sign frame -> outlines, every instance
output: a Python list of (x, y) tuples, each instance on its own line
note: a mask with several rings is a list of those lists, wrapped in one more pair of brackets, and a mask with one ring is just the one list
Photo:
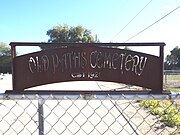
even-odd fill
[[(4, 93), (11, 94), (11, 93), (16, 94), (61, 94), (63, 95), (68, 93), (71, 94), (95, 94), (99, 95), (104, 94), (170, 94), (170, 92), (163, 89), (163, 69), (164, 49), (165, 43), (100, 43), (50, 43), (16, 42), (10, 42), (13, 65), (12, 63), (13, 90), (8, 90)], [(126, 84), (129, 79), (130, 83), (128, 84), (137, 84), (136, 82), (142, 86), (151, 86), (149, 90), (122, 90), (118, 91), (96, 90), (86, 91), (88, 90), (79, 91), (47, 90), (24, 90), (31, 87), (45, 84), (58, 82), (60, 80), (59, 82), (72, 81), (90, 81), (88, 80), (98, 81), (126, 82)], [(16, 56), (16, 46), (61, 46), (62, 48), (55, 49), (51, 49), (46, 51), (41, 51), (36, 53), (32, 53), (21, 56)], [(154, 56), (138, 52), (119, 49), (112, 47), (118, 47), (121, 46), (138, 46), (136, 47), (145, 46), (159, 46), (159, 56)], [(59, 79), (59, 77), (55, 77), (54, 81), (50, 81), (51, 78), (43, 81), (44, 76), (43, 71), (48, 72), (54, 72), (56, 67), (58, 67), (56, 71), (58, 71), (57, 74), (61, 73), (65, 75), (69, 73), (69, 70), (74, 73), (79, 72), (84, 73), (80, 75), (85, 77), (76, 78), (81, 74), (71, 74), (66, 78)], [(64, 57), (66, 68), (59, 65), (56, 63), (63, 60), (58, 58)], [(148, 61), (151, 66), (148, 70), (142, 71), (143, 65), (147, 64), (146, 61)], [(37, 62), (41, 57), (41, 60), (46, 62), (46, 64), (40, 66), (38, 65), (39, 61)], [(29, 66), (29, 71), (19, 66), (21, 64)], [(36, 78), (38, 77), (40, 80), (39, 84), (35, 81), (30, 80), (34, 77)], [(108, 76), (102, 76), (108, 72), (112, 75), (117, 77), (113, 78)], [(71, 63), (67, 59), (76, 61), (74, 64), (70, 64), (68, 70), (68, 62)], [(157, 79), (157, 80), (151, 82), (150, 76)], [(23, 79), (23, 74), (29, 76), (29, 78), (25, 77)], [(157, 71), (152, 73), (151, 68)], [(121, 72), (118, 76), (115, 75), (119, 72)], [(103, 73), (101, 77), (100, 75), (101, 71)], [(47, 60), (48, 60), (50, 64), (47, 64)], [(117, 68), (120, 69), (121, 66), (121, 70), (117, 70)], [(119, 75), (123, 77), (120, 79)], [(33, 75), (37, 72), (36, 76)], [(21, 82), (25, 79), (24, 83)], [(73, 68), (70, 70), (70, 66)], [(131, 64), (133, 66), (128, 66)], [(51, 75), (50, 73), (46, 75)], [(61, 71), (58, 69), (61, 68)], [(122, 64), (124, 61), (124, 65)], [(63, 70), (67, 68), (67, 70)], [(49, 66), (54, 65), (51, 67)], [(142, 74), (140, 73), (145, 72)], [(71, 78), (68, 77), (71, 76)], [(155, 82), (158, 81), (158, 83)]]

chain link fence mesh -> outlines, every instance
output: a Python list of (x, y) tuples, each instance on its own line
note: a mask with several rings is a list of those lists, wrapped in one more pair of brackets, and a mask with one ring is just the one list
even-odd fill
[[(164, 135), (176, 135), (180, 134), (180, 106), (179, 79), (179, 74), (170, 74), (165, 77), (165, 88), (173, 90), (172, 87), (177, 89), (169, 95), (12, 95), (0, 94), (0, 135), (27, 135), (31, 134), (36, 135), (44, 135), (42, 134), (51, 135), (61, 134), (68, 135), (104, 135), (144, 135), (142, 134), (151, 135), (161, 134)], [(123, 85), (118, 89), (116, 84), (112, 85), (102, 83), (98, 83), (100, 89), (111, 90), (117, 89), (118, 90), (125, 89), (137, 89), (135, 87)], [(6, 89), (2, 87), (1, 88)]]
[[(8, 95), (2, 94), (0, 100), (0, 134), (7, 135), (11, 135), (16, 134), (20, 135), (31, 134), (39, 134), (54, 135), (58, 134), (71, 135), (117, 135), (144, 135), (142, 134), (151, 135), (161, 134), (165, 135), (176, 134), (180, 133), (180, 96), (177, 92), (176, 94), (168, 95), (167, 96), (163, 95)], [(147, 106), (151, 103), (158, 107), (162, 106), (158, 109), (163, 113), (157, 114), (152, 110), (152, 106)], [(172, 111), (170, 117), (162, 112)], [(175, 121), (165, 121), (164, 117), (169, 118)], [(151, 101), (157, 101), (158, 105), (153, 102)], [(168, 123), (172, 122), (172, 124)]]

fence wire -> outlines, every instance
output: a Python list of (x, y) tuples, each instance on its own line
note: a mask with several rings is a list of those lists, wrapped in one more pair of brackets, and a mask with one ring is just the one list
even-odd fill
[[(67, 135), (137, 135), (144, 135), (142, 134), (151, 135), (161, 134), (165, 135), (176, 134), (180, 133), (180, 94), (176, 93), (177, 94), (165, 95), (12, 95), (0, 94), (0, 134), (7, 135), (43, 134), (50, 135), (62, 134)], [(170, 116), (166, 115), (169, 111)], [(162, 113), (158, 114), (158, 111)]]

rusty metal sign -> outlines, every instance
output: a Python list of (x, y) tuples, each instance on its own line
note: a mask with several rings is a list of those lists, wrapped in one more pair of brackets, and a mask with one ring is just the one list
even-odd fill
[[(102, 81), (115, 82), (138, 86), (143, 87), (149, 89), (149, 91), (118, 91), (121, 93), (140, 93), (163, 94), (163, 51), (164, 43), (125, 43), (121, 44), (101, 43), (96, 44), (86, 43), (87, 44), (79, 43), (24, 43), (11, 43), (13, 58), (13, 91), (6, 91), (7, 93), (12, 92), (17, 93), (21, 93), (32, 92), (25, 89), (41, 85), (60, 82), (73, 81)], [(50, 49), (20, 56), (15, 56), (15, 46), (28, 46), (30, 45), (38, 46), (47, 45), (56, 45), (63, 46), (62, 48)], [(112, 46), (160, 46), (160, 56), (155, 56), (139, 52), (109, 47)], [(46, 91), (38, 91), (32, 91), (38, 93), (55, 93), (52, 90)], [(57, 93), (64, 93), (61, 91), (54, 91)], [(84, 93), (88, 93), (85, 90)], [(102, 91), (98, 92), (101, 93)]]

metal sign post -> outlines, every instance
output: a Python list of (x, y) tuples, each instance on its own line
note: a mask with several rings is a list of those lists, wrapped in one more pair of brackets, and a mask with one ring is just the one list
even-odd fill
[(39, 121), (38, 119), (39, 125), (39, 135), (44, 135), (44, 112), (43, 108), (44, 100), (40, 98), (38, 101), (38, 117)]

